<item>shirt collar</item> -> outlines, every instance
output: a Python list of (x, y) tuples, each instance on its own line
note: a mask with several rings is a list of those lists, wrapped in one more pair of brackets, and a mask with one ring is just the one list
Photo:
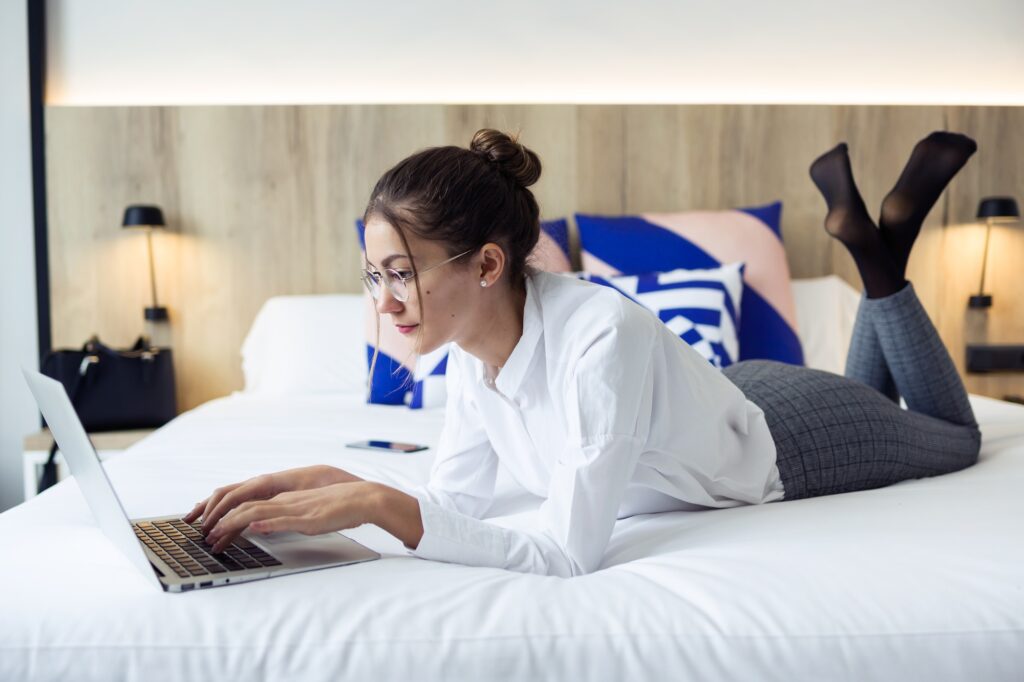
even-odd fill
[[(526, 286), (526, 298), (523, 316), (523, 330), (520, 338), (494, 382), (494, 387), (505, 396), (514, 396), (522, 384), (534, 356), (534, 352), (542, 335), (543, 329), (538, 295), (533, 276), (528, 274), (525, 278)], [(484, 363), (480, 361), (478, 377), (485, 385), (488, 373)]]

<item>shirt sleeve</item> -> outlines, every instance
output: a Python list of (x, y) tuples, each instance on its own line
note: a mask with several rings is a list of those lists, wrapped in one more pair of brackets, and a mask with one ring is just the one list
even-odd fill
[(423, 503), (427, 502), (448, 511), (479, 518), (486, 512), (492, 502), (497, 469), (497, 458), (482, 423), (476, 406), (461, 387), (463, 367), (458, 356), (459, 351), (453, 348), (450, 352), (446, 375), (446, 389), (447, 393), (444, 423), (430, 477), (426, 486), (409, 491)]
[(539, 509), (539, 531), (527, 531), (504, 528), (451, 511), (430, 501), (420, 500), (424, 534), (414, 554), (425, 558), (481, 566), (497, 567), (523, 572), (569, 577), (594, 572), (600, 565), (616, 521), (619, 507), (649, 432), (654, 388), (651, 354), (654, 338), (648, 325), (632, 320), (632, 324), (615, 323), (600, 333), (585, 348), (567, 377), (565, 388), (565, 416), (569, 437), (563, 452), (558, 453), (552, 469), (548, 497)]

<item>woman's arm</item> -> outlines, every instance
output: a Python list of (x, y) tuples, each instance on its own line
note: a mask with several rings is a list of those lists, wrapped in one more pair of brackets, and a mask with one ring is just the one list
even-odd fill
[(423, 534), (423, 527), (418, 499), (401, 491), (382, 484), (373, 483), (372, 501), (368, 501), (369, 509), (368, 517), (370, 522), (380, 527), (403, 542), (409, 549), (416, 549)]
[(217, 489), (207, 498), (199, 503), (182, 519), (188, 524), (201, 517), (204, 530), (209, 532), (223, 516), (242, 503), (253, 500), (265, 500), (284, 492), (312, 489), (339, 483), (345, 483), (363, 481), (359, 477), (339, 468), (325, 465), (316, 465), (256, 476), (240, 483), (231, 484)]
[(382, 484), (359, 480), (333, 484), (311, 489), (281, 493), (270, 499), (243, 502), (222, 518), (205, 538), (213, 545), (213, 552), (221, 551), (240, 534), (248, 529), (263, 534), (274, 532), (293, 531), (311, 535), (354, 528), (365, 523), (371, 523), (379, 526), (399, 539), (410, 548), (418, 546), (423, 530), (417, 498)]

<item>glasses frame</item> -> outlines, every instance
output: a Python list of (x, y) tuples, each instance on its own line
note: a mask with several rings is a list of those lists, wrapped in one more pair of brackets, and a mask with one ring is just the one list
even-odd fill
[[(407, 276), (403, 276), (393, 268), (386, 268), (383, 272), (370, 270), (366, 268), (363, 269), (361, 278), (365, 286), (374, 300), (380, 300), (383, 289), (381, 285), (386, 286), (396, 300), (403, 303), (408, 302), (409, 294), (408, 281), (420, 275), (447, 264), (471, 252), (475, 249), (469, 249), (444, 261), (423, 269), (416, 270)], [(395, 289), (395, 282), (401, 282), (405, 292), (401, 295)]]

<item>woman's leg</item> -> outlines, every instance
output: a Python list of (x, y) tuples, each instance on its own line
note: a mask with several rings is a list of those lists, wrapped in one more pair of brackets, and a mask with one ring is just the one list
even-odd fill
[(903, 409), (875, 389), (855, 380), (828, 372), (771, 361), (751, 360), (729, 366), (722, 371), (749, 399), (763, 410), (777, 450), (777, 461), (787, 500), (883, 487), (902, 480), (940, 475), (968, 467), (976, 462), (980, 443), (980, 433), (976, 425), (956, 423), (925, 414)]
[(884, 298), (863, 300), (862, 305), (867, 311), (875, 330), (878, 342), (899, 393), (903, 395), (910, 411), (924, 414), (949, 423), (977, 429), (977, 425), (962, 381), (946, 348), (916, 295), (912, 284), (908, 283), (902, 290)]
[(877, 336), (874, 324), (871, 319), (870, 307), (864, 304), (868, 299), (863, 294), (858, 309), (851, 337), (844, 375), (849, 378), (856, 380), (873, 388), (895, 403), (899, 403), (900, 397)]
[[(917, 143), (897, 182), (882, 202), (878, 232), (895, 268), (894, 282), (905, 282), (905, 272), (911, 249), (924, 220), (945, 187), (976, 149), (974, 141), (962, 135), (936, 131)], [(854, 326), (844, 375), (873, 387), (898, 404), (900, 397), (866, 306), (860, 305)], [(856, 222), (865, 223), (866, 211), (852, 175), (845, 145), (840, 145), (815, 161), (811, 169), (812, 179), (826, 197), (831, 214), (849, 213), (849, 206), (855, 207)], [(851, 233), (851, 226), (831, 215), (833, 221), (830, 232), (837, 232), (837, 238)]]
[(816, 159), (810, 167), (811, 178), (825, 199), (828, 209), (824, 223), (826, 231), (845, 245), (855, 260), (868, 298), (880, 298), (899, 291), (905, 284), (904, 275), (910, 252), (924, 219), (945, 187), (976, 150), (976, 143), (964, 135), (945, 132), (934, 132), (917, 143), (908, 162), (896, 184), (883, 201), (881, 209), (881, 230), (870, 218), (854, 181), (846, 143), (841, 143)]
[[(867, 214), (853, 179), (844, 143), (814, 161), (810, 174), (828, 202), (826, 229), (848, 247), (857, 264), (865, 286), (847, 364), (847, 377), (768, 361), (747, 361), (727, 367), (723, 372), (764, 412), (777, 447), (779, 468), (788, 499), (875, 488), (902, 480), (952, 472), (972, 465), (977, 459), (981, 436), (961, 380), (937, 332), (904, 276), (910, 249), (923, 220), (943, 188), (977, 147), (967, 137), (946, 133), (934, 133), (919, 143), (898, 182), (883, 203), (884, 231), (877, 229)], [(902, 411), (895, 398), (902, 392), (910, 409)]]

